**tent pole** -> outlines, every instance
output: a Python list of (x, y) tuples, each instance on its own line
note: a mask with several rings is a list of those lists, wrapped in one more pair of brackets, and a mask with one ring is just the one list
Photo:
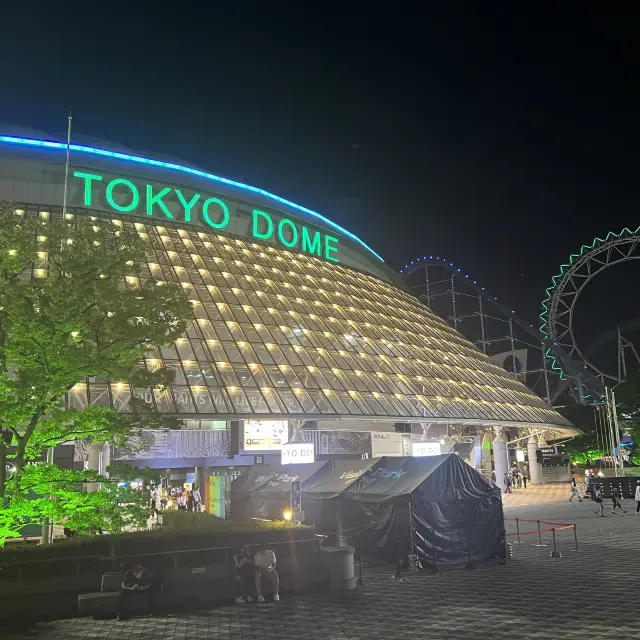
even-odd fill
[(417, 560), (415, 552), (414, 544), (413, 527), (413, 523), (412, 504), (411, 497), (409, 497), (409, 536), (410, 540), (409, 561), (409, 566), (417, 571)]

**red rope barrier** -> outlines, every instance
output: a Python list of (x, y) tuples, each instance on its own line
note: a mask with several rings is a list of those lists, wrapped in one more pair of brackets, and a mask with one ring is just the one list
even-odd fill
[(555, 526), (568, 527), (573, 527), (575, 524), (565, 523), (560, 523), (545, 521), (532, 520), (519, 518), (504, 518), (505, 521), (514, 521), (534, 523), (536, 524), (540, 521), (540, 524), (546, 524)]
[[(548, 533), (553, 531), (555, 529), (551, 528), (549, 529), (541, 529), (539, 532), (537, 529), (532, 531), (524, 531), (526, 532), (520, 531), (519, 534), (520, 536), (536, 534), (541, 533)], [(576, 525), (565, 525), (560, 527), (556, 527), (555, 530), (557, 532), (562, 530), (571, 529)], [(514, 536), (518, 535), (518, 532), (511, 533), (507, 533), (506, 536)]]

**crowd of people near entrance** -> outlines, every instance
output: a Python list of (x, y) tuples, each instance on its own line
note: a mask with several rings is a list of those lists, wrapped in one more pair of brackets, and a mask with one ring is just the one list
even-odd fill
[[(530, 478), (529, 477), (528, 467), (525, 464), (522, 470), (514, 463), (514, 466), (506, 472), (505, 471), (503, 479), (504, 491), (507, 493), (512, 493), (514, 489), (527, 488), (527, 484)], [(491, 479), (493, 484), (495, 485), (497, 481), (496, 472), (492, 471)]]
[(168, 489), (161, 485), (151, 488), (150, 503), (156, 514), (161, 511), (169, 509), (175, 509), (183, 511), (199, 512), (203, 511), (203, 505), (201, 493), (198, 488), (188, 489), (185, 487), (169, 487)]

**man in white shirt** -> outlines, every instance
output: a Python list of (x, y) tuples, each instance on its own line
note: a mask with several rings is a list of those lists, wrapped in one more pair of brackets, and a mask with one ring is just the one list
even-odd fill
[(262, 543), (259, 550), (254, 556), (253, 562), (255, 567), (255, 582), (258, 599), (258, 602), (263, 603), (265, 600), (261, 591), (261, 583), (262, 577), (268, 577), (272, 582), (274, 590), (274, 602), (279, 601), (279, 578), (275, 569), (276, 565), (276, 558), (275, 553), (267, 548), (266, 544)]

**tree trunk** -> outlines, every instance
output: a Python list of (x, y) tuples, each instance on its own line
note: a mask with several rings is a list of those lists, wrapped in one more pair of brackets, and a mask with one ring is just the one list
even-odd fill
[(7, 472), (6, 468), (7, 460), (7, 453), (8, 455), (7, 447), (3, 439), (0, 442), (0, 503), (4, 506), (6, 506), (6, 492)]

